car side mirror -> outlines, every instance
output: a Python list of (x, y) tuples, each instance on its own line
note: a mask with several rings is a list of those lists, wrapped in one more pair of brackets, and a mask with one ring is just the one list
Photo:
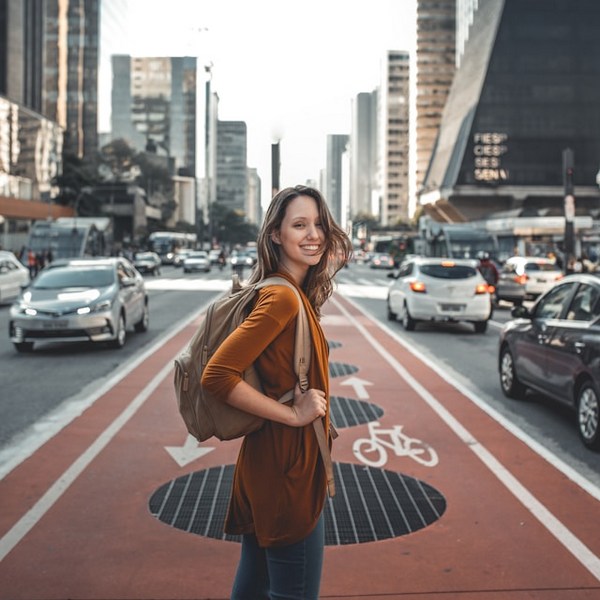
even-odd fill
[(528, 309), (525, 307), (521, 305), (522, 306), (514, 306), (511, 310), (511, 316), (515, 318), (521, 318), (530, 319), (531, 315)]
[(136, 284), (136, 280), (133, 278), (129, 277), (125, 277), (120, 280), (120, 286), (124, 288), (133, 286)]
[(399, 275), (399, 273), (391, 272), (387, 274), (387, 278), (393, 279), (397, 279)]

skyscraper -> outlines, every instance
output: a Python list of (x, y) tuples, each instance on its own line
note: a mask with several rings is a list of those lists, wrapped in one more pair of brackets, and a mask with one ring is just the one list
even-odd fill
[(248, 217), (248, 206), (247, 202), (248, 190), (247, 149), (247, 130), (246, 123), (242, 121), (219, 121), (217, 123), (217, 144), (216, 153), (217, 159), (216, 172), (217, 176), (216, 193), (216, 202), (228, 210), (242, 211)]
[(48, 0), (44, 2), (36, 0), (4, 0), (0, 5), (0, 92), (11, 100), (31, 109), (56, 122), (64, 130), (64, 151), (80, 158), (94, 155), (97, 149), (97, 104), (99, 0)]
[(193, 57), (132, 57), (128, 55), (114, 55), (112, 59), (113, 75), (111, 123), (111, 139), (124, 138), (139, 151), (148, 149), (173, 159), (176, 172), (182, 175), (195, 176), (196, 166), (196, 98), (197, 60)]
[(341, 224), (346, 221), (347, 217), (342, 210), (343, 204), (342, 191), (344, 187), (343, 177), (344, 173), (343, 166), (343, 157), (347, 150), (349, 136), (345, 134), (332, 134), (327, 136), (326, 166), (325, 173), (326, 180), (325, 185), (325, 197), (333, 217), (337, 223)]
[(379, 115), (381, 120), (379, 142), (379, 154), (378, 177), (381, 197), (380, 212), (380, 222), (385, 225), (393, 225), (400, 221), (407, 221), (409, 216), (409, 76), (410, 69), (409, 53), (405, 51), (389, 50), (387, 54), (382, 85)]
[(600, 4), (593, 0), (579, 0), (575, 2), (542, 2), (538, 0), (479, 0), (460, 66), (456, 72), (443, 115), (438, 139), (420, 200), (434, 211), (437, 205), (446, 212), (447, 207), (468, 221), (501, 211), (526, 211), (530, 216), (564, 215), (563, 151), (568, 147), (575, 151), (574, 179), (578, 213), (585, 214), (600, 209), (596, 176), (600, 162), (600, 36), (596, 33), (600, 19)]
[(455, 68), (456, 6), (457, 0), (417, 0), (417, 45), (416, 66), (417, 70), (416, 99), (416, 184), (417, 190), (422, 186), (437, 137), (442, 114), (454, 75)]
[(351, 115), (352, 113), (351, 131), (349, 142), (350, 174), (349, 199), (350, 217), (353, 221), (357, 215), (364, 215), (373, 213), (371, 204), (375, 183), (375, 178), (377, 142), (377, 91), (369, 93), (360, 93), (353, 99)]

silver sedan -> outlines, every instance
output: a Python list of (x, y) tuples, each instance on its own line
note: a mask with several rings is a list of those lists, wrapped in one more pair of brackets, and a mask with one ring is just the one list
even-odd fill
[(18, 352), (31, 352), (35, 342), (76, 341), (108, 342), (112, 347), (121, 348), (125, 344), (127, 331), (130, 327), (139, 332), (147, 331), (149, 319), (148, 299), (143, 278), (125, 258), (86, 258), (56, 261), (42, 271), (20, 295), (10, 309), (9, 336)]

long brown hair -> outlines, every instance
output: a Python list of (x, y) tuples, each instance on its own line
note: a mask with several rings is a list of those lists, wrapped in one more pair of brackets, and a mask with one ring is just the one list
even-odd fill
[(318, 264), (310, 267), (302, 286), (304, 292), (318, 315), (322, 306), (333, 292), (333, 277), (349, 260), (352, 250), (352, 245), (347, 235), (335, 222), (321, 193), (315, 188), (300, 185), (283, 189), (274, 196), (267, 210), (257, 241), (257, 262), (249, 278), (248, 283), (254, 283), (278, 271), (280, 264), (280, 246), (272, 241), (272, 233), (279, 231), (289, 203), (299, 196), (307, 196), (315, 200), (325, 238), (325, 251)]

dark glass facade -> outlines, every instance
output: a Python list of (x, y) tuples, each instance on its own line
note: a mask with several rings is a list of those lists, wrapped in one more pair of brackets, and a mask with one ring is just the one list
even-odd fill
[(593, 186), (600, 161), (600, 2), (593, 0), (571, 0), (547, 2), (540, 0), (506, 1), (472, 127), (457, 183), (479, 185), (505, 184), (531, 186), (562, 186), (562, 150), (568, 147), (574, 149), (576, 165), (576, 183)]
[(475, 16), (461, 66), (457, 72), (448, 100), (440, 132), (431, 160), (424, 191), (430, 200), (448, 202), (470, 220), (500, 210), (549, 207), (560, 215), (564, 196), (562, 153), (568, 147), (574, 151), (574, 181), (578, 212), (592, 210), (598, 203), (599, 197), (596, 179), (600, 163), (600, 2), (592, 0), (481, 0)]

